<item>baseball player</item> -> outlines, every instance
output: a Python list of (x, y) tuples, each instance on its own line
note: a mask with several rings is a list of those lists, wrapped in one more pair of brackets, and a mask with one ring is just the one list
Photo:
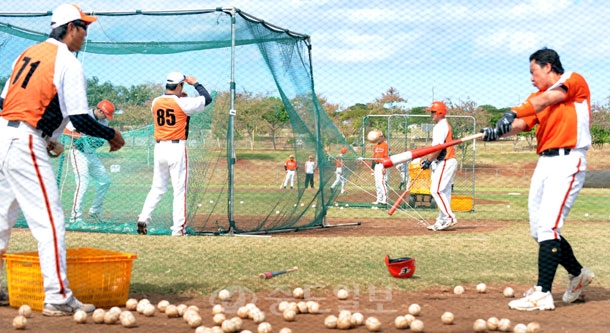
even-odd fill
[[(70, 222), (81, 222), (83, 201), (91, 179), (97, 184), (97, 189), (91, 206), (89, 210), (89, 216), (96, 219), (100, 219), (105, 197), (111, 182), (110, 178), (105, 167), (96, 153), (96, 149), (102, 146), (105, 141), (99, 138), (90, 136), (82, 135), (75, 130), (72, 123), (68, 123), (64, 132), (72, 139), (72, 146), (69, 154), (75, 177), (76, 186), (75, 190), (73, 206), (71, 210)], [(98, 103), (96, 108), (92, 110), (90, 115), (97, 121), (106, 126), (108, 125), (108, 120), (114, 120), (115, 107), (109, 100), (103, 100)]]
[(408, 169), (408, 165), (405, 163), (400, 163), (395, 166), (395, 167), (400, 173), (401, 178), (401, 182), (399, 185), (399, 190), (406, 189), (406, 180)]
[(309, 186), (314, 189), (314, 178), (315, 166), (315, 162), (312, 155), (308, 156), (308, 161), (305, 162), (305, 170), (306, 174), (305, 183), (305, 189)]
[(348, 148), (344, 147), (341, 149), (341, 153), (337, 155), (335, 163), (336, 164), (336, 168), (335, 175), (336, 173), (336, 178), (332, 185), (331, 186), (331, 190), (334, 190), (340, 183), (341, 185), (341, 194), (345, 194), (345, 186), (346, 180), (344, 176), (343, 175), (343, 154), (347, 153), (347, 149)]
[[(156, 142), (154, 149), (154, 166), (152, 186), (147, 196), (137, 222), (137, 229), (139, 234), (147, 235), (152, 212), (167, 190), (168, 182), (171, 178), (173, 190), (173, 215), (172, 236), (185, 236), (186, 218), (186, 192), (188, 181), (188, 160), (186, 142), (188, 135), (190, 116), (195, 113), (204, 111), (206, 105), (210, 104), (212, 99), (205, 87), (192, 76), (186, 76), (180, 72), (175, 71), (168, 74), (165, 87), (165, 94), (154, 99), (152, 103), (151, 112), (154, 118), (154, 138)], [(194, 87), (200, 96), (194, 97), (184, 97), (183, 87), (185, 82)]]
[(290, 181), (290, 188), (293, 189), (294, 183), (294, 178), (297, 168), (298, 168), (296, 160), (294, 159), (294, 155), (290, 155), (288, 160), (285, 162), (284, 167), (286, 175), (283, 184), (283, 188), (285, 189), (289, 181)]
[(51, 21), (51, 32), (48, 39), (26, 49), (13, 64), (13, 70), (0, 96), (0, 199), (0, 253), (5, 253), (8, 248), (11, 232), (21, 208), (32, 234), (37, 240), (40, 265), (44, 282), (44, 303), (42, 311), (43, 316), (61, 316), (72, 315), (76, 310), (94, 311), (95, 305), (82, 303), (73, 296), (67, 277), (64, 214), (62, 209), (58, 187), (50, 157), (56, 157), (63, 152), (63, 146), (57, 140), (70, 120), (76, 130), (84, 134), (109, 140), (110, 151), (119, 150), (124, 144), (123, 137), (118, 130), (102, 125), (89, 116), (86, 92), (86, 79), (81, 64), (73, 53), (80, 50), (87, 33), (87, 26), (95, 21), (97, 17), (85, 15), (78, 6), (71, 4), (62, 4), (53, 11)]
[(558, 264), (567, 270), (570, 282), (562, 298), (564, 303), (571, 303), (579, 299), (583, 288), (590, 284), (595, 275), (592, 271), (582, 266), (576, 258), (570, 245), (561, 233), (563, 224), (585, 181), (586, 163), (586, 153), (591, 145), (590, 122), (591, 113), (590, 92), (588, 85), (584, 78), (578, 73), (564, 71), (559, 56), (554, 50), (543, 48), (530, 55), (530, 65), (531, 81), (538, 91), (530, 95), (520, 106), (514, 107), (503, 115), (494, 128), (483, 128), (484, 141), (493, 141), (502, 136), (507, 136), (530, 130), (536, 126), (537, 152), (540, 156), (532, 177), (529, 193), (528, 204), (531, 236), (538, 242), (538, 280), (536, 285), (525, 293), (525, 297), (508, 303), (510, 308), (520, 310), (551, 310), (555, 308), (552, 293), (552, 287)]
[(373, 157), (374, 159), (372, 163), (374, 172), (375, 183), (376, 189), (376, 201), (371, 203), (375, 205), (379, 204), (382, 205), (387, 205), (387, 177), (386, 170), (383, 165), (383, 158), (389, 156), (389, 150), (388, 145), (382, 132), (378, 130), (378, 137), (377, 142), (373, 148)]
[[(436, 231), (444, 230), (457, 224), (457, 220), (451, 208), (451, 197), (452, 187), (457, 169), (457, 161), (455, 157), (455, 148), (453, 146), (434, 152), (421, 159), (421, 166), (423, 170), (431, 169), (431, 184), (430, 191), (439, 209), (439, 213), (435, 223), (427, 228)], [(451, 126), (445, 117), (447, 110), (445, 103), (438, 101), (431, 104), (426, 110), (431, 112), (431, 117), (435, 124), (433, 129), (432, 146), (454, 140)]]

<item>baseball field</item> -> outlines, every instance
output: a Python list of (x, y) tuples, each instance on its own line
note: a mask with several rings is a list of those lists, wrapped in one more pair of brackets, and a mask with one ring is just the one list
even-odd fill
[[(154, 304), (166, 299), (173, 304), (195, 305), (199, 308), (203, 326), (214, 327), (212, 310), (214, 305), (223, 304), (226, 318), (236, 317), (239, 308), (251, 302), (263, 312), (276, 333), (285, 327), (294, 332), (327, 332), (323, 322), (328, 315), (338, 316), (341, 310), (361, 313), (365, 318), (374, 317), (380, 320), (383, 332), (411, 331), (394, 328), (395, 319), (408, 313), (410, 304), (419, 304), (422, 310), (416, 318), (423, 322), (425, 332), (473, 332), (474, 320), (493, 317), (510, 319), (512, 330), (519, 324), (538, 322), (542, 332), (603, 332), (610, 324), (606, 313), (610, 305), (610, 256), (607, 252), (607, 236), (610, 232), (607, 189), (584, 188), (562, 232), (570, 242), (578, 258), (597, 275), (593, 283), (585, 289), (581, 302), (567, 305), (560, 301), (567, 284), (567, 275), (563, 267), (558, 269), (553, 292), (556, 307), (554, 311), (522, 312), (508, 309), (507, 303), (511, 300), (503, 295), (505, 287), (512, 287), (517, 297), (536, 282), (537, 244), (529, 236), (525, 193), (516, 196), (513, 188), (493, 185), (491, 177), (477, 179), (481, 194), (475, 198), (476, 212), (458, 213), (458, 226), (443, 232), (430, 232), (411, 217), (399, 214), (390, 217), (381, 210), (359, 209), (329, 209), (328, 223), (334, 227), (258, 236), (193, 236), (184, 238), (77, 232), (67, 232), (68, 248), (89, 247), (138, 254), (132, 269), (129, 297), (149, 300)], [(77, 324), (71, 317), (47, 318), (36, 311), (28, 321), (27, 330), (33, 332), (122, 332), (127, 330), (120, 325), (94, 324), (90, 317), (86, 324)], [(138, 332), (196, 332), (181, 318), (169, 318), (158, 310), (151, 318), (136, 313), (137, 327), (128, 330)], [(383, 258), (388, 253), (392, 258), (408, 256), (416, 259), (416, 271), (410, 279), (396, 279), (388, 273)], [(293, 321), (286, 321), (277, 307), (282, 301), (295, 302), (317, 301), (320, 306), (319, 313), (299, 313)], [(36, 243), (28, 229), (14, 229), (8, 253), (36, 251)], [(12, 330), (12, 321), (18, 309), (3, 306), (0, 310), (0, 331)], [(609, 169), (602, 150), (589, 152), (589, 164), (597, 169)], [(279, 275), (270, 279), (259, 279), (261, 272), (282, 270), (298, 266), (298, 271)], [(258, 326), (252, 319), (244, 319), (242, 329), (257, 332)], [(445, 312), (452, 312), (455, 320), (449, 325), (442, 324), (441, 315)], [(217, 298), (221, 289), (229, 290), (232, 297), (223, 303)], [(348, 299), (339, 300), (335, 294), (341, 288), (349, 290)], [(294, 298), (292, 291), (300, 286), (305, 292), (303, 299)], [(460, 285), (466, 289), (462, 295), (453, 294), (454, 287)], [(478, 293), (475, 286), (486, 283), (486, 293)], [(367, 332), (365, 325), (349, 329), (354, 332)], [(494, 159), (479, 152), (481, 162)]]

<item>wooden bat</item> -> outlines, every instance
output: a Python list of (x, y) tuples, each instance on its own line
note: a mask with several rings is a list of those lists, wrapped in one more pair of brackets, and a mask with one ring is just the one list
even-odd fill
[(291, 272), (299, 270), (297, 266), (293, 267), (294, 268), (278, 271), (269, 271), (262, 273), (258, 274), (261, 279), (269, 279), (274, 277), (275, 276)]
[(388, 212), (389, 215), (393, 215), (393, 214), (402, 202), (406, 195), (407, 196), (410, 192), (411, 188), (415, 182), (423, 172), (423, 169), (420, 169), (420, 170), (416, 176), (411, 180), (409, 185), (405, 192), (400, 196)]
[(410, 161), (416, 158), (418, 158), (439, 150), (468, 141), (477, 139), (483, 137), (484, 133), (480, 133), (472, 135), (466, 137), (441, 144), (427, 147), (418, 148), (408, 151), (387, 157), (383, 158), (383, 164), (385, 168), (388, 168), (398, 164)]

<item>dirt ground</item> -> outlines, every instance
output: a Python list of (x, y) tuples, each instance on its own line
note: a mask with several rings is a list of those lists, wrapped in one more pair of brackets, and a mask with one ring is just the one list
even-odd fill
[[(509, 310), (507, 304), (511, 300), (503, 296), (504, 287), (510, 286), (520, 295), (528, 286), (510, 285), (488, 285), (486, 294), (477, 294), (475, 285), (464, 285), (466, 292), (461, 295), (454, 294), (452, 288), (440, 287), (413, 293), (400, 292), (381, 289), (353, 292), (347, 300), (338, 300), (330, 289), (323, 296), (306, 293), (306, 299), (296, 299), (288, 292), (271, 291), (258, 293), (236, 292), (228, 302), (223, 303), (227, 319), (235, 317), (239, 307), (251, 302), (265, 313), (267, 322), (273, 327), (272, 332), (279, 332), (284, 326), (295, 332), (325, 332), (324, 319), (331, 314), (338, 316), (340, 310), (363, 313), (364, 318), (375, 317), (380, 320), (383, 332), (410, 332), (410, 329), (398, 329), (393, 326), (395, 318), (408, 313), (409, 306), (414, 303), (420, 304), (422, 311), (418, 317), (424, 324), (424, 332), (474, 332), (473, 327), (474, 320), (493, 317), (510, 319), (512, 328), (519, 323), (539, 322), (542, 332), (605, 332), (610, 326), (610, 317), (606, 314), (610, 306), (610, 290), (596, 286), (595, 282), (584, 291), (582, 301), (567, 305), (561, 303), (561, 295), (566, 286), (558, 284), (554, 290), (556, 310), (525, 312)], [(27, 332), (126, 332), (194, 332), (182, 318), (168, 318), (165, 314), (157, 312), (152, 318), (135, 313), (138, 327), (127, 329), (119, 325), (94, 324), (89, 317), (87, 324), (76, 324), (71, 317), (48, 318), (42, 316), (39, 311), (28, 320)], [(412, 235), (430, 232), (415, 223), (408, 224), (398, 221), (370, 221), (364, 220), (338, 221), (328, 220), (329, 224), (337, 226), (329, 228), (305, 230), (274, 235), (274, 237), (356, 237), (362, 235)], [(204, 326), (213, 327), (212, 306), (220, 302), (213, 298), (148, 294), (130, 294), (135, 299), (148, 298), (154, 305), (164, 298), (174, 304), (195, 305), (199, 307)], [(283, 300), (294, 302), (313, 300), (320, 304), (320, 314), (298, 314), (293, 322), (286, 322), (276, 307)], [(498, 224), (460, 220), (459, 224), (453, 229), (444, 232), (482, 232), (499, 228)], [(9, 307), (0, 307), (0, 332), (12, 331), (12, 320), (17, 314), (17, 309)], [(445, 311), (453, 312), (455, 319), (452, 325), (444, 325), (440, 318)], [(243, 328), (257, 333), (257, 326), (251, 319), (244, 319)], [(365, 326), (350, 328), (350, 332), (369, 332)], [(359, 225), (345, 225), (360, 221)], [(418, 278), (416, 273), (412, 278)]]

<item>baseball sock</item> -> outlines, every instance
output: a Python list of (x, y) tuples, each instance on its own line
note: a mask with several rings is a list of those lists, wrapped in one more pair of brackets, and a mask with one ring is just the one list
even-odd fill
[(574, 255), (571, 246), (563, 236), (561, 238), (561, 258), (560, 263), (572, 276), (576, 276), (581, 273), (582, 265), (578, 261)]
[(552, 286), (555, 274), (561, 258), (561, 244), (559, 240), (548, 240), (539, 243), (538, 270), (538, 281), (537, 286), (541, 287), (543, 292), (549, 292), (552, 290)]

